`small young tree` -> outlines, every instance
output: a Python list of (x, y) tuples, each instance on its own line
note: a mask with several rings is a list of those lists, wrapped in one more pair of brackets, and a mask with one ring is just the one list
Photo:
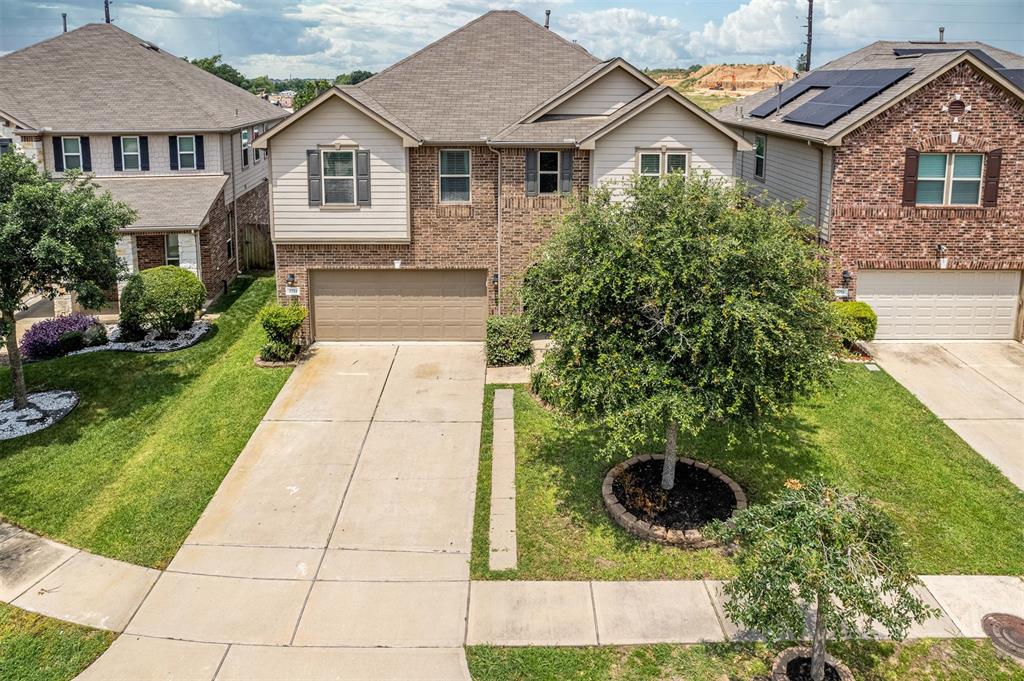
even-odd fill
[(627, 187), (621, 202), (603, 189), (573, 207), (523, 282), (523, 302), (535, 328), (551, 330), (554, 344), (543, 361), (561, 408), (579, 417), (603, 423), (609, 431), (606, 452), (631, 455), (662, 433), (667, 444), (661, 487), (672, 489), (680, 434), (692, 439), (713, 424), (747, 421), (769, 428), (768, 420), (788, 410), (796, 398), (829, 375), (836, 339), (825, 274), (826, 260), (811, 228), (801, 223), (796, 213), (777, 206), (760, 206), (747, 199), (742, 190), (704, 175), (673, 174), (661, 181), (638, 180)]
[(30, 292), (40, 292), (53, 299), (60, 291), (74, 292), (87, 307), (98, 307), (103, 303), (103, 291), (114, 286), (124, 265), (116, 255), (115, 246), (119, 230), (129, 225), (136, 218), (134, 213), (126, 204), (114, 202), (108, 194), (97, 196), (92, 185), (76, 173), (71, 173), (60, 182), (51, 180), (37, 169), (34, 163), (23, 155), (16, 152), (0, 155), (0, 317), (8, 351), (15, 410), (27, 407), (27, 395), (15, 330), (15, 314), (23, 305), (22, 301)]
[(790, 480), (782, 493), (769, 503), (752, 506), (729, 523), (718, 522), (704, 529), (707, 536), (739, 546), (736, 558), (737, 576), (722, 589), (729, 598), (724, 611), (737, 623), (776, 640), (802, 636), (807, 606), (813, 609), (815, 625), (812, 638), (811, 677), (816, 681), (823, 681), (825, 672), (826, 640), (830, 636), (857, 636), (867, 620), (881, 624), (895, 640), (903, 639), (912, 622), (921, 622), (935, 613), (916, 596), (912, 588), (920, 582), (908, 565), (906, 545), (891, 517), (869, 500), (856, 494), (846, 494), (819, 481), (804, 485)]

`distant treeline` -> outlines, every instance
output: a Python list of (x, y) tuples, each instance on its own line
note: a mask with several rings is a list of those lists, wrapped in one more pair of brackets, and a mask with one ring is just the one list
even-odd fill
[(209, 57), (192, 59), (184, 58), (202, 69), (219, 77), (224, 80), (255, 94), (262, 92), (277, 93), (284, 91), (294, 91), (299, 93), (305, 90), (315, 92), (325, 89), (324, 84), (354, 84), (366, 79), (373, 75), (371, 71), (359, 70), (340, 74), (332, 81), (324, 79), (302, 78), (274, 79), (264, 75), (248, 78), (235, 68), (222, 60), (222, 55), (218, 54)]

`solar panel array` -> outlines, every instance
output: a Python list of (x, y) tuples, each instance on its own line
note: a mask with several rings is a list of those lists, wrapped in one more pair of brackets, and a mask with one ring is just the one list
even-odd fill
[(782, 117), (784, 121), (821, 127), (825, 127), (878, 94), (912, 72), (910, 68), (892, 69), (819, 70), (808, 75), (751, 111), (752, 116), (762, 118), (772, 115), (794, 99), (813, 89), (825, 90)]
[(901, 57), (911, 57), (928, 54), (966, 51), (979, 60), (1022, 89), (1024, 89), (1024, 69), (1006, 67), (983, 50), (973, 48), (965, 50), (958, 48), (952, 47), (948, 48), (897, 48), (893, 50), (894, 54)]

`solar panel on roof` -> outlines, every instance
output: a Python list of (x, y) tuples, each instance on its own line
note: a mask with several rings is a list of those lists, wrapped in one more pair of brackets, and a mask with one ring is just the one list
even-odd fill
[(877, 94), (881, 90), (876, 86), (852, 86), (840, 85), (829, 88), (824, 92), (815, 97), (812, 101), (816, 103), (841, 104), (855, 106), (866, 101)]
[(801, 81), (783, 90), (781, 94), (775, 94), (768, 100), (751, 111), (751, 115), (755, 117), (762, 118), (769, 116), (780, 108), (805, 92), (811, 88), (811, 83)]
[[(877, 95), (910, 73), (913, 69), (876, 69), (868, 70), (833, 71), (837, 74), (833, 79), (827, 90), (783, 116), (783, 121), (823, 127), (828, 125)], [(821, 71), (817, 73), (828, 73), (828, 71)]]
[(971, 48), (967, 49), (954, 47), (946, 47), (944, 48), (893, 48), (893, 54), (899, 57), (904, 56), (919, 56), (925, 54), (931, 54), (966, 51), (971, 54), (987, 65), (994, 69), (1002, 69), (1003, 65), (983, 50), (975, 48)]
[[(900, 79), (911, 73), (913, 69), (855, 69), (851, 70), (831, 69), (824, 69), (809, 74), (770, 98), (750, 112), (751, 117), (766, 118), (809, 90), (815, 88), (822, 88), (826, 91), (813, 98), (810, 102), (825, 103), (847, 103), (850, 109), (863, 103)], [(856, 94), (851, 90), (845, 90), (830, 95), (831, 90), (846, 86), (862, 89)], [(784, 120), (791, 121), (790, 115), (785, 115)], [(803, 109), (804, 104), (796, 110)]]

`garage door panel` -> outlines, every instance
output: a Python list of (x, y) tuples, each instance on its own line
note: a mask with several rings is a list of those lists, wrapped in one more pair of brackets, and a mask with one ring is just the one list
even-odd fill
[(858, 298), (872, 306), (879, 318), (877, 339), (1014, 339), (1018, 312), (1021, 273), (1013, 271), (954, 271), (862, 270), (858, 276)]
[(486, 274), (483, 270), (337, 270), (312, 272), (311, 282), (315, 335), (318, 340), (482, 340), (487, 313)]

